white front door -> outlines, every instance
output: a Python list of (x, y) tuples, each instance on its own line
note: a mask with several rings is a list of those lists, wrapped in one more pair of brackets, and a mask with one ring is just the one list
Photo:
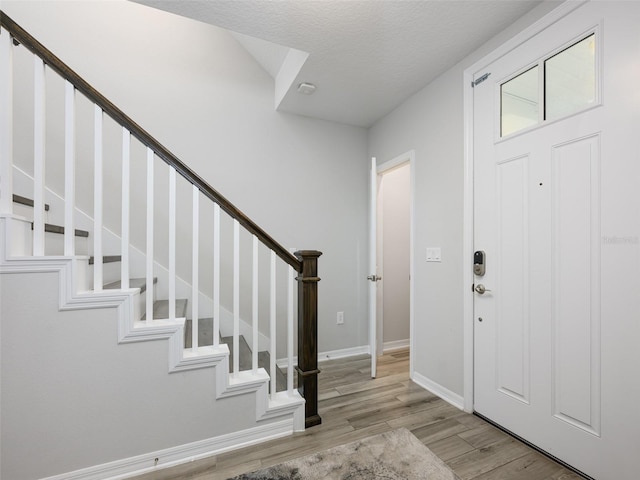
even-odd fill
[(640, 187), (640, 44), (637, 33), (640, 20), (640, 2), (589, 2), (477, 73), (476, 79), (489, 72), (490, 76), (474, 87), (474, 249), (485, 252), (484, 275), (474, 276), (474, 410), (595, 479), (637, 479), (636, 457), (639, 450), (640, 420), (635, 403), (640, 393), (640, 293)]

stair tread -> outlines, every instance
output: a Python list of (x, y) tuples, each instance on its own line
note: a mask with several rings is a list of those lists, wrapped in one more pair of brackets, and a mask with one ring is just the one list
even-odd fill
[[(140, 293), (146, 292), (146, 278), (133, 278), (129, 280), (129, 288), (140, 288)], [(118, 280), (105, 285), (104, 285), (103, 289), (121, 289), (121, 280)], [(153, 283), (157, 285), (158, 277), (153, 277)]]
[[(280, 368), (276, 365), (276, 391), (282, 391), (287, 389), (287, 381), (285, 375)], [(267, 351), (259, 351), (258, 354), (258, 363), (259, 367), (263, 368), (270, 373), (270, 353)]]
[[(198, 318), (198, 346), (209, 346), (213, 344), (213, 317)], [(252, 359), (252, 352), (251, 348), (243, 335), (239, 335), (239, 342), (240, 351), (239, 364), (240, 370), (249, 370), (253, 368)], [(268, 351), (258, 351), (258, 368), (264, 368), (270, 375), (270, 355)], [(229, 371), (232, 372), (234, 355), (233, 340), (233, 336), (221, 337), (220, 342), (228, 346), (230, 354)], [(287, 390), (287, 386), (286, 377), (279, 367), (276, 366), (276, 379), (277, 391)], [(191, 348), (192, 344), (192, 319), (187, 319), (185, 323), (185, 348)]]
[[(153, 319), (164, 319), (169, 318), (169, 300), (158, 300), (154, 301), (153, 308)], [(187, 306), (188, 299), (176, 299), (175, 304), (176, 302), (175, 310), (176, 308), (176, 318), (181, 318), (186, 316)], [(146, 320), (146, 313), (142, 316), (142, 320)]]
[[(199, 318), (198, 327), (198, 335), (199, 337), (198, 346), (209, 346), (213, 344), (213, 320), (212, 316), (207, 318)], [(192, 344), (192, 319), (187, 319), (185, 323), (185, 348), (191, 348)]]
[[(103, 264), (106, 263), (111, 263), (120, 262), (122, 258), (121, 255), (110, 255), (106, 256), (103, 256)], [(93, 265), (95, 261), (95, 257), (91, 256), (89, 259), (89, 265)]]
[[(34, 207), (34, 200), (31, 199), (17, 194), (13, 194), (12, 202), (16, 203), (31, 207)], [(50, 207), (49, 204), (45, 204), (44, 207), (45, 211), (49, 211)]]
[[(62, 226), (45, 223), (44, 228), (45, 232), (59, 234), (64, 234), (65, 228)], [(75, 229), (75, 237), (88, 237), (90, 232), (78, 229)], [(34, 224), (35, 223), (31, 222), (32, 231), (34, 228)]]
[[(252, 351), (243, 335), (239, 335), (239, 370), (249, 370), (253, 368), (252, 361)], [(220, 342), (227, 344), (229, 348), (230, 354), (230, 358), (235, 358), (234, 355), (235, 355), (233, 343), (233, 336), (227, 337), (222, 337)], [(230, 360), (229, 370), (232, 371), (233, 366), (233, 362)]]

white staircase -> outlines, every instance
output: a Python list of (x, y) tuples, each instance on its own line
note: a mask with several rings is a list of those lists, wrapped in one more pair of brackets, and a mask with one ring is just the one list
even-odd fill
[[(57, 302), (48, 309), (43, 304), (38, 316), (43, 319), (56, 318), (65, 323), (64, 314), (70, 311), (82, 311), (85, 322), (73, 332), (73, 341), (90, 346), (95, 339), (93, 312), (109, 309), (115, 312), (114, 326), (115, 335), (110, 341), (121, 345), (139, 342), (158, 341), (164, 344), (165, 358), (162, 362), (169, 382), (169, 375), (201, 369), (214, 370), (203, 389), (197, 383), (178, 396), (207, 395), (213, 385), (215, 401), (232, 397), (248, 397), (250, 407), (241, 407), (245, 400), (236, 404), (243, 409), (242, 416), (252, 417), (254, 426), (234, 431), (231, 438), (226, 434), (206, 438), (109, 462), (47, 476), (46, 478), (124, 478), (130, 474), (145, 472), (208, 455), (304, 429), (304, 401), (296, 391), (268, 392), (270, 377), (264, 369), (251, 370), (229, 373), (229, 350), (226, 344), (185, 348), (184, 323), (184, 303), (175, 320), (154, 318), (150, 325), (143, 317), (146, 285), (144, 279), (131, 283), (129, 289), (111, 288), (95, 291), (87, 288), (91, 272), (88, 255), (65, 256), (61, 255), (32, 256), (30, 250), (31, 220), (20, 215), (0, 215), (0, 274), (2, 288), (3, 322), (24, 320), (15, 316), (16, 305), (28, 301), (17, 297), (8, 286), (12, 284), (14, 275), (31, 277), (28, 283), (34, 285), (34, 290), (27, 293), (33, 303), (40, 297), (36, 288), (49, 289), (41, 283), (55, 273), (53, 285), (57, 291)], [(112, 350), (113, 358), (103, 356), (100, 361), (108, 364), (117, 361), (118, 353)], [(215, 418), (216, 409), (193, 412), (194, 417), (210, 414)], [(30, 340), (16, 335), (14, 340), (29, 345)], [(159, 385), (154, 387), (159, 393), (167, 388)], [(42, 388), (43, 400), (47, 399), (47, 388)], [(145, 392), (151, 397), (157, 395), (153, 389)], [(75, 349), (70, 337), (70, 343), (63, 348)], [(166, 405), (165, 409), (169, 410), (180, 405)], [(12, 474), (8, 478), (21, 478)], [(122, 380), (126, 384), (136, 383)]]
[[(294, 277), (299, 274), (300, 284), (318, 282), (315, 272), (303, 280), (303, 262), (287, 251), (184, 165), (109, 102), (71, 73), (63, 78), (64, 90), (52, 93), (46, 79), (61, 72), (69, 74), (49, 51), (45, 60), (30, 51), (35, 42), (3, 14), (0, 35), (0, 259), (0, 299), (2, 374), (2, 450), (0, 470), (1, 478), (93, 479), (122, 478), (284, 435), (305, 429), (305, 401), (294, 387)], [(12, 83), (24, 73), (14, 69), (14, 56), (31, 56), (34, 67), (33, 162), (31, 174), (13, 156), (15, 144), (24, 140), (14, 126), (14, 113), (24, 107), (14, 95)], [(63, 98), (65, 125), (62, 193), (47, 183), (45, 92)], [(120, 225), (108, 225), (114, 200), (108, 193), (113, 176), (103, 158), (109, 136), (102, 120), (108, 116), (119, 124), (122, 174), (117, 188), (122, 194), (117, 200)], [(77, 91), (90, 92), (95, 103), (93, 152), (76, 152), (76, 103)], [(94, 172), (92, 214), (85, 214), (77, 202), (78, 166), (88, 155)], [(239, 355), (230, 360), (228, 345), (219, 341), (225, 324), (235, 352), (240, 352), (241, 328), (245, 329), (254, 352), (250, 368), (241, 369)], [(190, 321), (191, 338), (185, 342), (186, 317), (214, 319), (210, 342), (199, 342), (198, 321)], [(133, 178), (136, 147), (147, 152), (142, 168), (147, 178)], [(276, 387), (278, 351), (286, 358), (286, 386)], [(191, 238), (188, 266), (176, 243), (183, 235)], [(258, 352), (266, 343), (271, 354), (267, 370), (258, 366)], [(158, 253), (157, 229), (167, 230), (168, 252)], [(167, 188), (168, 208), (155, 205), (159, 188)], [(184, 212), (177, 198), (184, 191), (191, 192), (191, 203)], [(155, 185), (157, 168), (166, 169), (168, 184)], [(145, 204), (134, 204), (141, 183), (146, 188)], [(252, 247), (242, 251), (248, 260), (239, 261), (245, 237)], [(145, 232), (143, 246), (133, 243), (140, 230)], [(248, 315), (241, 312), (241, 296), (250, 307)], [(220, 235), (227, 223), (233, 227), (233, 235)], [(145, 226), (133, 222), (142, 209)], [(260, 264), (268, 264), (268, 275), (259, 274)], [(305, 379), (317, 374), (317, 367), (310, 367)], [(223, 305), (226, 290), (231, 304)], [(316, 411), (311, 422), (320, 423)], [(11, 36), (5, 26), (12, 24)]]

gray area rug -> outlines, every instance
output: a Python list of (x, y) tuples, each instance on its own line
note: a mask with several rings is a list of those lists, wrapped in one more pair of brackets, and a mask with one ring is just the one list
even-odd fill
[(406, 429), (403, 428), (344, 445), (247, 474), (237, 476), (230, 480), (322, 480), (328, 479), (349, 480), (379, 479), (392, 480), (408, 479), (443, 480), (459, 480), (458, 476), (443, 462)]

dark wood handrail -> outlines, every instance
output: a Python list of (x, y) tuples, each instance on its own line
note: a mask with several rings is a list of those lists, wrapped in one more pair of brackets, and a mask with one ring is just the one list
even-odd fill
[(7, 30), (14, 39), (42, 59), (47, 66), (59, 74), (90, 100), (101, 107), (104, 112), (125, 128), (143, 144), (153, 150), (155, 154), (178, 172), (188, 181), (194, 185), (208, 198), (219, 205), (221, 209), (235, 219), (247, 230), (253, 234), (266, 246), (273, 251), (284, 261), (291, 266), (298, 272), (302, 272), (302, 262), (281, 245), (228, 200), (188, 167), (151, 135), (93, 87), (72, 69), (4, 13), (0, 9), (0, 25)]

